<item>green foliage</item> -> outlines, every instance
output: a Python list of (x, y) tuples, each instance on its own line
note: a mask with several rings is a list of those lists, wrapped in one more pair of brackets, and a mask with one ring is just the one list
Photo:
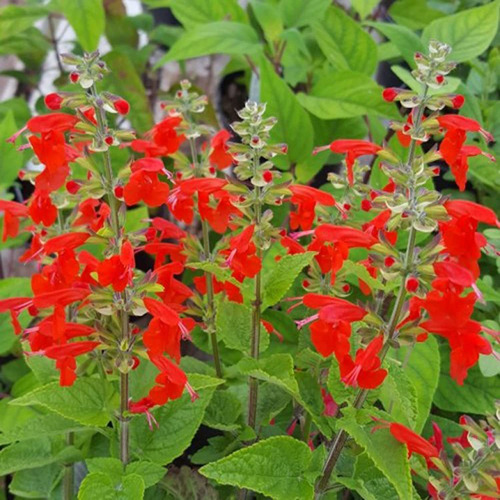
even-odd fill
[(34, 22), (43, 17), (48, 13), (46, 8), (34, 6), (25, 6), (9, 5), (4, 7), (0, 8), (0, 40), (8, 39), (17, 34), (22, 32), (32, 26)]
[(180, 0), (171, 0), (168, 5), (172, 10), (176, 18), (181, 22), (183, 26), (190, 29), (206, 23), (218, 21), (229, 20), (239, 22), (246, 22), (246, 13), (238, 4), (237, 0), (194, 0), (187, 2)]
[(201, 474), (221, 484), (228, 484), (256, 491), (277, 500), (288, 500), (292, 498), (313, 499), (313, 488), (307, 476), (308, 467), (311, 461), (311, 451), (306, 444), (290, 437), (281, 436), (270, 438), (238, 451), (216, 462), (208, 464), (200, 469)]
[(87, 475), (80, 486), (78, 494), (78, 500), (93, 500), (100, 497), (116, 500), (134, 500), (143, 498), (145, 488), (144, 481), (140, 475), (134, 473), (125, 475), (118, 480), (108, 474), (101, 472), (94, 472)]
[(73, 0), (69, 2), (64, 0), (59, 0), (57, 5), (60, 10), (65, 16), (75, 31), (79, 42), (84, 50), (90, 52), (97, 49), (100, 38), (104, 32), (105, 26), (105, 15), (102, 0)]

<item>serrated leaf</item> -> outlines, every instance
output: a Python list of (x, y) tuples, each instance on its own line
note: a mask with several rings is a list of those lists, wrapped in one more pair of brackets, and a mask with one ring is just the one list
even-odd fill
[(141, 476), (137, 474), (129, 474), (124, 476), (118, 480), (102, 472), (94, 472), (87, 475), (82, 482), (78, 494), (78, 500), (94, 500), (97, 498), (104, 498), (107, 500), (141, 500), (144, 496), (145, 484)]
[(333, 355), (331, 363), (328, 374), (327, 383), (327, 387), (329, 392), (333, 398), (335, 402), (339, 405), (347, 401), (351, 398), (353, 394), (353, 390), (348, 387), (344, 384), (341, 381), (340, 371), (338, 362)]
[(389, 9), (389, 13), (390, 15), (398, 25), (403, 25), (413, 30), (417, 30), (422, 29), (431, 22), (444, 16), (444, 13), (438, 10), (432, 8), (426, 0), (398, 0), (393, 3)]
[(314, 490), (312, 485), (304, 476), (310, 464), (312, 455), (311, 451), (306, 444), (293, 438), (284, 436), (270, 438), (236, 452), (216, 462), (208, 464), (200, 469), (201, 474), (221, 484), (227, 484), (256, 491), (277, 500), (287, 500), (298, 499), (305, 500), (313, 498)]
[(166, 474), (166, 470), (161, 466), (152, 462), (146, 461), (136, 461), (128, 464), (126, 468), (126, 474), (136, 474), (143, 478), (146, 489), (154, 485), (160, 481)]
[(205, 412), (203, 423), (206, 426), (224, 431), (230, 431), (238, 429), (240, 426), (237, 421), (242, 411), (241, 401), (234, 395), (230, 392), (220, 390), (215, 392)]
[(330, 4), (330, 0), (281, 0), (279, 6), (284, 22), (287, 27), (298, 27), (305, 26), (315, 21), (322, 16)]
[(315, 254), (313, 251), (299, 254), (283, 256), (278, 262), (274, 264), (271, 272), (265, 278), (263, 286), (263, 299), (262, 310), (274, 305), (282, 299), (288, 291), (304, 267), (310, 264)]
[(453, 412), (459, 412), (481, 414), (490, 414), (495, 412), (494, 402), (500, 398), (500, 387), (497, 378), (492, 377), (488, 378), (483, 376), (477, 366), (470, 369), (463, 385), (459, 385), (451, 378), (449, 370), (449, 360), (450, 356), (448, 347), (444, 345), (440, 346), (441, 360), (441, 372), (438, 386), (434, 398), (434, 404), (443, 410)]
[(197, 25), (194, 29), (186, 31), (174, 44), (169, 51), (155, 66), (157, 68), (169, 61), (176, 60), (184, 60), (216, 53), (227, 54), (246, 54), (253, 55), (261, 50), (257, 34), (249, 25), (235, 22), (223, 21)]
[(246, 22), (246, 13), (238, 4), (237, 0), (191, 0), (187, 2), (184, 0), (170, 0), (168, 6), (173, 12), (177, 20), (181, 22), (184, 27), (189, 28), (215, 21), (222, 21), (226, 19), (233, 21), (242, 22)]
[(131, 454), (141, 459), (146, 459), (161, 465), (167, 464), (182, 454), (190, 444), (203, 419), (204, 413), (216, 387), (212, 387), (197, 390), (199, 398), (192, 402), (188, 394), (184, 393), (182, 397), (170, 402), (164, 406), (152, 411), (154, 416), (158, 423), (158, 428), (150, 430), (146, 418), (136, 417), (130, 422)]
[(21, 470), (15, 473), (12, 480), (9, 485), (9, 492), (22, 498), (49, 498), (51, 493), (55, 486), (56, 480), (60, 474), (62, 466), (57, 464), (51, 464), (37, 468)]
[(262, 425), (266, 425), (288, 405), (291, 400), (291, 395), (283, 390), (283, 389), (273, 384), (264, 382), (259, 385), (259, 390), (258, 390), (257, 421)]
[(345, 430), (365, 451), (369, 457), (380, 471), (384, 474), (394, 487), (401, 498), (412, 499), (412, 484), (406, 447), (391, 437), (390, 433), (388, 429), (380, 429), (373, 433), (367, 425), (361, 423), (360, 419), (369, 417), (370, 413), (368, 410), (357, 411), (351, 408), (343, 410), (343, 416), (337, 422), (338, 427)]
[(348, 71), (340, 71), (330, 75), (326, 75), (317, 82), (309, 94), (298, 93), (297, 98), (300, 104), (311, 113), (321, 119), (330, 119), (349, 118), (366, 115), (370, 113), (395, 119), (397, 115), (396, 108), (382, 99), (382, 90), (371, 78), (364, 74)]
[(438, 19), (429, 24), (424, 30), (422, 34), (422, 39), (426, 43), (433, 39), (449, 44), (452, 48), (452, 53), (449, 59), (458, 63), (470, 60), (478, 56), (487, 50), (494, 38), (498, 28), (499, 16), (499, 1), (494, 1), (485, 5), (471, 9), (465, 10), (456, 14)]
[(0, 186), (7, 188), (10, 186), (17, 177), (20, 170), (24, 165), (24, 155), (17, 150), (15, 145), (6, 142), (8, 138), (12, 136), (17, 131), (19, 127), (17, 127), (12, 110), (11, 109), (0, 123)]
[(313, 147), (313, 141), (314, 133), (310, 118), (298, 101), (296, 96), (284, 81), (275, 72), (272, 66), (266, 59), (262, 58), (260, 66), (260, 100), (267, 103), (266, 115), (276, 117), (278, 121), (271, 131), (271, 137), (274, 142), (282, 142), (288, 145), (287, 155), (278, 155), (279, 161), (284, 160), (289, 164), (298, 163), (310, 158)]
[(312, 25), (314, 36), (323, 53), (335, 70), (350, 70), (372, 75), (377, 63), (377, 47), (370, 35), (362, 29), (360, 25), (339, 8), (332, 6), (326, 11), (325, 15)]
[(85, 51), (91, 52), (97, 49), (101, 35), (105, 32), (105, 15), (102, 0), (73, 0), (69, 2), (65, 0), (59, 0), (57, 4), (58, 8), (65, 16), (76, 33), (79, 43)]
[[(243, 304), (236, 303), (228, 300), (225, 296), (221, 296), (217, 304), (216, 323), (216, 327), (218, 339), (224, 343), (228, 348), (233, 349), (249, 354), (252, 348), (252, 328), (253, 322), (252, 317), (253, 313), (251, 308)], [(260, 344), (260, 352), (265, 351), (269, 345), (269, 336), (263, 327), (261, 327)]]
[[(440, 359), (438, 346), (436, 341), (431, 335), (425, 342), (416, 344), (411, 353), (404, 370), (407, 377), (414, 387), (417, 399), (417, 416), (414, 428), (415, 432), (419, 433), (421, 432), (429, 414), (431, 407), (433, 398), (438, 384), (440, 367)], [(406, 359), (408, 346), (394, 351), (393, 354), (401, 363)]]
[(11, 404), (21, 406), (40, 405), (58, 414), (88, 426), (105, 426), (110, 421), (113, 392), (112, 386), (94, 378), (79, 378), (71, 387), (61, 387), (58, 382), (48, 384), (12, 401)]

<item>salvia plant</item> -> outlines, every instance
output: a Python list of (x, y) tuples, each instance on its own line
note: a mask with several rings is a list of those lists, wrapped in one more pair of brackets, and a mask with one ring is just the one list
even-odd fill
[[(450, 199), (432, 187), (441, 165), (448, 165), (460, 190), (465, 188), (469, 157), (487, 154), (471, 138), (494, 139), (477, 121), (454, 113), (464, 104), (464, 96), (439, 92), (454, 67), (448, 45), (431, 40), (426, 54), (416, 52), (414, 76), (422, 90), (387, 88), (382, 97), (408, 110), (401, 122), (389, 123), (398, 140), (380, 145), (365, 140), (341, 139), (316, 148), (313, 154), (326, 150), (345, 156), (343, 171), (329, 173), (330, 186), (323, 190), (294, 183), (291, 175), (274, 167), (288, 147), (270, 140), (276, 120), (266, 113), (266, 103), (247, 102), (230, 130), (215, 131), (202, 121), (208, 100), (185, 81), (163, 108), (164, 118), (140, 138), (124, 127), (130, 104), (121, 97), (100, 89), (108, 71), (98, 52), (61, 56), (76, 90), (46, 95), (45, 102), (52, 113), (35, 116), (10, 141), (20, 150), (31, 149), (39, 167), (19, 174), (33, 185), (33, 193), (25, 203), (2, 200), (4, 240), (27, 232), (32, 240), (19, 260), (37, 264), (27, 296), (0, 299), (0, 312), (9, 314), (26, 362), (36, 377), (35, 386), (8, 401), (4, 414), (15, 422), (1, 426), (0, 474), (14, 474), (10, 489), (14, 494), (42, 482), (49, 498), (235, 498), (268, 497), (279, 499), (346, 498), (345, 491), (364, 498), (498, 498), (498, 414), (479, 421), (466, 416), (443, 433), (438, 417), (422, 435), (429, 415), (436, 378), (425, 375), (439, 369), (439, 343), (444, 365), (457, 385), (462, 385), (481, 355), (491, 354), (499, 334), (472, 318), (475, 302), (485, 302), (477, 283), (481, 251), (494, 252), (477, 225), (499, 226), (494, 211), (471, 201)], [(371, 170), (385, 173), (389, 182), (377, 188), (366, 182)], [(202, 423), (207, 433), (201, 446), (189, 448)]]

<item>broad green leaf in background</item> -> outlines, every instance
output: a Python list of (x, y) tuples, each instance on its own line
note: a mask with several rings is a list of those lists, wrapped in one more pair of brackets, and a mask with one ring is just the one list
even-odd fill
[(0, 40), (7, 39), (33, 26), (34, 22), (43, 17), (49, 12), (46, 8), (34, 6), (22, 6), (11, 5), (0, 8)]
[(130, 423), (131, 442), (131, 454), (141, 459), (146, 459), (161, 465), (169, 463), (183, 453), (191, 442), (202, 421), (205, 410), (210, 401), (216, 386), (223, 382), (215, 378), (199, 375), (192, 375), (189, 379), (200, 397), (193, 402), (188, 394), (184, 393), (182, 397), (168, 404), (153, 411), (154, 416), (158, 422), (159, 426), (151, 431), (145, 418), (136, 417)]
[(251, 4), (253, 12), (261, 27), (268, 42), (271, 43), (278, 39), (282, 33), (284, 28), (278, 7), (270, 3), (260, 0), (252, 0)]
[(329, 392), (335, 401), (339, 405), (348, 401), (351, 396), (352, 396), (353, 392), (352, 388), (347, 387), (341, 380), (339, 365), (337, 360), (333, 355), (332, 357), (331, 364), (329, 369), (327, 381), (327, 387)]
[(191, 0), (187, 2), (184, 0), (171, 0), (168, 4), (176, 18), (187, 30), (210, 22), (227, 20), (244, 23), (247, 19), (245, 11), (241, 8), (236, 0)]
[(394, 24), (378, 22), (366, 22), (365, 24), (373, 27), (379, 31), (392, 42), (393, 46), (398, 50), (405, 61), (409, 64), (411, 68), (415, 68), (414, 56), (415, 52), (428, 52), (425, 46), (417, 35), (407, 27), (401, 26)]
[(465, 10), (460, 13), (434, 20), (434, 21), (425, 28), (422, 35), (422, 38), (426, 44), (432, 39), (447, 43), (452, 47), (452, 52), (449, 59), (458, 63), (469, 60), (483, 53), (489, 46), (493, 40), (498, 28), (500, 2), (496, 0), (485, 5), (471, 9)]
[(413, 30), (417, 30), (422, 29), (434, 20), (444, 16), (444, 13), (438, 10), (432, 8), (427, 0), (398, 0), (393, 3), (389, 9), (389, 13), (396, 23), (407, 27)]
[(289, 500), (299, 498), (303, 500), (313, 499), (313, 487), (305, 475), (311, 461), (312, 454), (307, 444), (287, 436), (280, 436), (270, 438), (238, 451), (216, 462), (208, 464), (200, 469), (201, 474), (221, 484), (227, 484), (256, 491), (277, 500)]
[(249, 25), (235, 22), (223, 21), (218, 21), (201, 25), (185, 32), (174, 44), (166, 55), (162, 57), (155, 67), (157, 68), (169, 61), (189, 59), (206, 55), (218, 53), (227, 54), (250, 55), (254, 55), (259, 52), (261, 48), (257, 34)]
[(242, 406), (239, 399), (229, 391), (218, 390), (214, 394), (205, 412), (203, 423), (206, 426), (224, 431), (230, 431), (237, 430), (240, 426), (237, 421), (242, 412)]
[(122, 0), (107, 0), (104, 4), (106, 19), (105, 33), (108, 40), (113, 47), (123, 45), (129, 46), (136, 49), (138, 44), (138, 33), (131, 18), (127, 16), (126, 8)]
[[(415, 432), (419, 433), (423, 428), (430, 412), (433, 398), (438, 384), (440, 367), (440, 362), (439, 349), (436, 341), (434, 337), (430, 336), (425, 342), (417, 343), (413, 349), (404, 370), (405, 375), (414, 387), (417, 400), (417, 415), (414, 427)], [(408, 354), (407, 350), (411, 347), (403, 347), (399, 349), (392, 351), (394, 356), (403, 363)]]
[(278, 121), (271, 131), (272, 141), (287, 143), (288, 147), (287, 158), (290, 164), (297, 163), (310, 157), (313, 147), (313, 128), (307, 112), (301, 107), (295, 95), (285, 82), (276, 74), (268, 60), (262, 59), (260, 67), (260, 100), (267, 103), (266, 115), (276, 117)]
[[(251, 352), (252, 330), (252, 309), (246, 305), (233, 302), (222, 296), (218, 303), (216, 319), (216, 327), (219, 340), (223, 342), (228, 348), (237, 350), (248, 354)], [(260, 348), (260, 352), (265, 351), (269, 344), (269, 336), (266, 331), (261, 331)]]
[(318, 81), (309, 94), (299, 93), (296, 98), (307, 110), (319, 118), (324, 119), (350, 118), (373, 113), (385, 117), (397, 119), (399, 115), (393, 105), (384, 101), (381, 94), (382, 90), (369, 76), (359, 73), (348, 71), (342, 71), (327, 75)]
[(367, 424), (371, 419), (371, 414), (370, 410), (362, 410), (357, 413), (355, 409), (349, 408), (343, 411), (343, 417), (338, 420), (338, 424), (339, 428), (344, 429), (366, 452), (369, 457), (380, 471), (382, 471), (387, 478), (392, 484), (400, 496), (400, 498), (408, 499), (412, 499), (412, 484), (409, 464), (407, 458), (407, 451), (406, 447), (394, 439), (390, 434), (389, 429), (380, 429), (373, 433)]
[(75, 31), (79, 42), (83, 49), (88, 52), (95, 51), (98, 47), (100, 38), (105, 29), (105, 14), (102, 0), (59, 0), (57, 5), (59, 9), (65, 16)]
[[(31, 296), (31, 280), (28, 278), (17, 277), (15, 278), (5, 278), (0, 281), (0, 299), (4, 299), (12, 297), (22, 297)], [(0, 355), (7, 353), (11, 350), (18, 338), (15, 334), (11, 322), (11, 316), (7, 313), (2, 313), (0, 316)], [(25, 311), (18, 317), (22, 327), (26, 327), (29, 323), (30, 317)], [(0, 155), (0, 164), (2, 163), (3, 159)], [(0, 145), (0, 152), (2, 149), (2, 145)]]
[(291, 255), (285, 255), (277, 262), (274, 265), (271, 272), (265, 277), (263, 285), (263, 299), (262, 310), (274, 305), (282, 299), (288, 291), (304, 267), (310, 264), (314, 256), (314, 252), (306, 252), (306, 253)]
[(331, 0), (281, 0), (279, 6), (284, 22), (287, 27), (300, 27), (305, 26), (315, 21), (323, 16)]
[(113, 91), (127, 100), (130, 104), (130, 113), (129, 118), (134, 128), (139, 132), (144, 132), (150, 128), (153, 124), (153, 120), (146, 91), (140, 77), (131, 61), (125, 52), (115, 49), (105, 55), (104, 59), (111, 72), (107, 79)]
[(370, 15), (378, 4), (380, 0), (350, 0), (353, 7), (359, 15), (361, 19), (363, 19)]
[(25, 469), (15, 473), (12, 480), (9, 485), (9, 492), (22, 498), (50, 498), (52, 492), (56, 485), (56, 480), (60, 474), (62, 466), (57, 464), (51, 464), (44, 466), (31, 469)]
[(324, 18), (318, 17), (318, 21), (312, 24), (314, 35), (323, 53), (334, 69), (343, 70), (351, 70), (370, 75), (374, 72), (377, 62), (377, 50), (375, 42), (369, 34), (362, 29), (360, 25), (339, 8), (333, 6), (328, 9)]
[(25, 406), (40, 405), (62, 416), (76, 421), (84, 425), (93, 426), (105, 426), (111, 418), (111, 409), (116, 402), (113, 397), (113, 390), (111, 386), (96, 378), (78, 378), (71, 387), (61, 387), (58, 382), (50, 383), (10, 402), (14, 405)]
[(5, 117), (0, 123), (0, 188), (9, 188), (18, 175), (19, 171), (24, 165), (25, 156), (17, 150), (15, 145), (6, 142), (8, 138), (12, 136), (20, 127), (17, 127), (13, 112), (9, 111)]
[(78, 500), (94, 500), (97, 498), (104, 498), (107, 500), (138, 500), (143, 499), (145, 487), (144, 481), (140, 475), (136, 474), (126, 474), (119, 480), (103, 472), (94, 472), (87, 475), (82, 482), (78, 494)]
[(443, 410), (453, 412), (459, 412), (479, 414), (490, 414), (495, 412), (494, 402), (500, 398), (500, 385), (497, 377), (484, 377), (476, 365), (468, 371), (468, 375), (462, 386), (458, 385), (450, 376), (449, 371), (449, 350), (447, 346), (440, 346), (441, 358), (441, 374), (438, 387), (434, 396), (434, 404)]

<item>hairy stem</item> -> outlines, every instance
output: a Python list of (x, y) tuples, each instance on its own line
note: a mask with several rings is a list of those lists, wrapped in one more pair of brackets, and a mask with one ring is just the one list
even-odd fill
[[(390, 343), (397, 335), (397, 326), (401, 320), (401, 315), (406, 299), (407, 293), (405, 287), (406, 278), (410, 273), (414, 258), (417, 232), (412, 225), (409, 234), (405, 257), (402, 279), (389, 322), (387, 326), (385, 341), (379, 355), (381, 362), (383, 361), (390, 347)], [(329, 448), (327, 458), (325, 462), (321, 476), (317, 483), (315, 490), (315, 498), (320, 499), (327, 487), (332, 473), (348, 438), (348, 434), (342, 429), (336, 435)], [(424, 102), (429, 87), (425, 86), (422, 97), (422, 101), (417, 110), (414, 123), (417, 128), (419, 127), (425, 106)], [(368, 389), (361, 389), (357, 394), (353, 404), (354, 409), (359, 409), (363, 406), (369, 391)], [(411, 170), (414, 159), (416, 148), (416, 140), (412, 139), (409, 148), (406, 166)], [(415, 202), (415, 190), (412, 180), (408, 186), (409, 196), (409, 205), (412, 209)]]
[[(73, 463), (65, 465), (65, 469), (63, 481), (63, 500), (71, 500), (74, 495), (74, 467)], [(71, 447), (74, 443), (74, 432), (68, 432), (66, 436), (66, 444)]]
[[(129, 378), (128, 373), (120, 372), (119, 389), (120, 387), (120, 408), (119, 412), (120, 432), (120, 458), (124, 466), (129, 462), (129, 417), (125, 416), (129, 408)], [(111, 159), (109, 149), (103, 153), (104, 159), (104, 174), (106, 186), (107, 197), (111, 213), (111, 226), (116, 242), (117, 249), (122, 236), (119, 215), (119, 203), (114, 194), (113, 187), (113, 172)], [(128, 351), (130, 341), (129, 318), (126, 308), (127, 300), (127, 295), (125, 290), (120, 295), (122, 307), (119, 314), (120, 324), (120, 345), (123, 350)], [(107, 120), (103, 108), (96, 103), (97, 110), (96, 115), (96, 119), (99, 133), (102, 138), (107, 132)], [(97, 101), (97, 92), (94, 85), (91, 90)]]
[[(261, 271), (259, 271), (255, 278), (255, 299), (253, 303), (252, 322), (251, 356), (255, 359), (259, 358), (260, 337), (261, 329), (261, 316), (262, 294)], [(248, 416), (248, 425), (255, 430), (258, 398), (258, 380), (250, 376), (249, 381)], [(261, 188), (256, 185), (255, 190), (256, 198), (254, 224), (258, 232), (261, 221), (261, 213), (262, 209), (260, 200)], [(258, 245), (257, 250), (257, 255), (262, 262), (262, 250)], [(256, 153), (254, 162), (257, 166), (258, 158)]]

